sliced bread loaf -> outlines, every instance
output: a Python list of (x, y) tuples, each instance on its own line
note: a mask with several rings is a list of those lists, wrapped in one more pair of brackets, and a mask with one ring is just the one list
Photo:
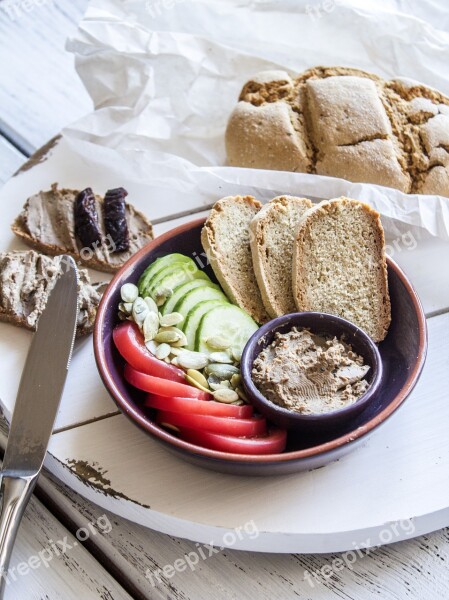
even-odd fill
[(298, 224), (305, 211), (313, 206), (312, 202), (308, 199), (289, 196), (278, 196), (267, 204), (255, 215), (250, 224), (251, 237), (250, 241), (255, 274), (265, 308), (272, 318), (297, 311), (292, 289), (292, 270), (294, 241)]
[(391, 308), (388, 288), (384, 233), (379, 214), (366, 204), (346, 197), (323, 202), (308, 210), (301, 219), (297, 232), (293, 262), (293, 292), (297, 308), (301, 311), (321, 311), (341, 316), (361, 327), (377, 342), (382, 341), (387, 334), (391, 319)]
[(269, 317), (264, 307), (254, 272), (250, 244), (250, 237), (249, 224), (262, 206), (253, 196), (236, 196), (224, 198), (216, 202), (202, 230), (201, 241), (216, 276), (223, 289), (230, 300), (251, 315), (256, 322), (263, 323), (267, 321)]

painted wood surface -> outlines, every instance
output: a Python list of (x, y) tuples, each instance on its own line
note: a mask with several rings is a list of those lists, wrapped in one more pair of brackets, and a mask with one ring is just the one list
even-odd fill
[(0, 66), (1, 74), (0, 97), (0, 131), (13, 139), (28, 155), (42, 146), (66, 125), (82, 116), (91, 110), (91, 102), (73, 67), (73, 57), (64, 50), (66, 38), (74, 31), (88, 4), (88, 0), (8, 0), (0, 3)]
[[(346, 568), (326, 582), (311, 587), (304, 579), (304, 568), (314, 571), (326, 565), (334, 556), (284, 556), (232, 551), (226, 551), (203, 562), (192, 573), (180, 574), (171, 579), (162, 577), (162, 583), (153, 588), (145, 575), (147, 569), (157, 569), (173, 562), (187, 552), (196, 550), (193, 543), (155, 533), (111, 514), (115, 520), (112, 534), (95, 537), (94, 552), (113, 570), (117, 570), (126, 583), (135, 583), (135, 597), (150, 598), (209, 598), (212, 592), (216, 598), (248, 598), (252, 597), (269, 598), (277, 597), (332, 598), (398, 598), (447, 597), (446, 574), (449, 543), (447, 530), (372, 551), (369, 556), (357, 561), (353, 568)], [(1, 85), (2, 122), (0, 128), (29, 153), (45, 142), (64, 125), (89, 110), (89, 101), (71, 68), (71, 58), (61, 52), (63, 40), (81, 14), (87, 2), (59, 0), (56, 7), (36, 6), (32, 13), (13, 24), (0, 13), (1, 54), (2, 75), (6, 64), (8, 86)], [(60, 515), (73, 525), (82, 526), (89, 514), (99, 516), (105, 512), (67, 489), (60, 493), (62, 486), (43, 478), (47, 503), (59, 508)], [(442, 298), (448, 289), (436, 270), (432, 284), (423, 285), (419, 291), (428, 297), (427, 309), (430, 314), (444, 310), (444, 300), (435, 303), (433, 291), (443, 285)], [(63, 587), (50, 590), (39, 580), (40, 589), (36, 583), (13, 598), (70, 598)], [(4, 167), (10, 160), (9, 172), (18, 165), (17, 152), (10, 153), (5, 143), (0, 143), (0, 178), (10, 175)], [(50, 9), (59, 11), (57, 31), (51, 26)], [(420, 261), (422, 271), (426, 271), (433, 258), (431, 249), (425, 260)], [(45, 68), (49, 46), (53, 53), (51, 70)], [(48, 99), (49, 89), (59, 104), (56, 109)], [(95, 592), (90, 596), (81, 592), (76, 597), (103, 598)], [(120, 590), (107, 597), (128, 598)], [(24, 46), (26, 58), (21, 60), (18, 48)], [(169, 228), (171, 224), (163, 223), (158, 226), (160, 232)], [(10, 59), (11, 51), (19, 57), (13, 64)], [(412, 252), (402, 254), (412, 262)], [(30, 539), (37, 539), (37, 534), (33, 531)], [(80, 590), (79, 582), (73, 589)]]

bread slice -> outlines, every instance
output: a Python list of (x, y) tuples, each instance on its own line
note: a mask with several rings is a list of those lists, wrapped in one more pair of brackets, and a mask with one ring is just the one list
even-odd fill
[(110, 239), (106, 234), (103, 216), (103, 197), (95, 196), (96, 205), (99, 218), (99, 226), (102, 236), (102, 242), (95, 249), (83, 248), (75, 234), (74, 211), (74, 202), (79, 190), (60, 189), (57, 184), (53, 184), (50, 190), (40, 192), (28, 198), (22, 211), (13, 224), (12, 229), (13, 233), (36, 251), (52, 256), (67, 254), (73, 257), (77, 262), (94, 269), (107, 272), (116, 272), (133, 255), (153, 239), (153, 232), (152, 225), (143, 214), (136, 210), (131, 204), (127, 203), (126, 208), (126, 217), (128, 226), (130, 246), (128, 250), (121, 252), (115, 252)]
[[(50, 294), (62, 269), (67, 268), (63, 262), (63, 257), (49, 257), (31, 250), (24, 251), (0, 253), (0, 321), (10, 323), (31, 330), (35, 330), (40, 316), (45, 308)], [(98, 305), (108, 282), (91, 284), (87, 270), (79, 269), (79, 282), (78, 291), (79, 313), (77, 327), (77, 338), (92, 332), (94, 326)]]
[(308, 199), (289, 196), (279, 196), (270, 201), (255, 215), (250, 224), (250, 242), (255, 275), (265, 308), (272, 318), (297, 311), (293, 296), (292, 283), (293, 248), (297, 227), (304, 213), (314, 205)]
[(293, 263), (293, 292), (297, 308), (301, 311), (320, 311), (340, 316), (354, 323), (364, 330), (378, 343), (386, 337), (391, 320), (391, 310), (388, 286), (384, 233), (379, 214), (368, 205), (362, 202), (342, 197), (321, 203), (308, 210), (302, 218), (297, 231)]
[(251, 315), (258, 324), (268, 321), (269, 317), (264, 307), (254, 272), (250, 244), (250, 235), (249, 226), (251, 221), (263, 205), (251, 196), (236, 196), (223, 198), (215, 203), (201, 233), (201, 241), (216, 276), (223, 289), (230, 300)]

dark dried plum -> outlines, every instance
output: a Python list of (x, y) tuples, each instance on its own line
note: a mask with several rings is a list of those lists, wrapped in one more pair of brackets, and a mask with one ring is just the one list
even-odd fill
[(91, 247), (95, 248), (101, 241), (101, 233), (99, 227), (97, 209), (94, 195), (91, 188), (86, 188), (79, 193), (76, 198), (74, 207), (75, 229), (75, 234), (84, 247)]
[(112, 252), (121, 252), (129, 249), (129, 235), (128, 226), (126, 218), (126, 203), (125, 198), (129, 193), (123, 188), (118, 188), (107, 191), (104, 200), (104, 219), (106, 232), (112, 240), (114, 247)]

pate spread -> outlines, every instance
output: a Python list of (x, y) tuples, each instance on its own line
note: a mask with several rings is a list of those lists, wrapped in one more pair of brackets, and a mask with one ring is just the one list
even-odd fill
[[(83, 246), (77, 239), (75, 233), (74, 210), (74, 204), (78, 191), (58, 188), (54, 183), (51, 190), (39, 192), (28, 199), (22, 212), (17, 219), (15, 224), (41, 243), (51, 247), (56, 247), (62, 253), (75, 254), (83, 250)], [(102, 242), (95, 246), (94, 256), (98, 261), (107, 263), (116, 268), (120, 267), (140, 249), (153, 239), (152, 226), (139, 211), (127, 203), (126, 208), (126, 217), (129, 234), (129, 248), (117, 254), (114, 252), (115, 248), (107, 234), (103, 219), (99, 219), (99, 226)], [(98, 214), (102, 214), (103, 201), (99, 196), (95, 196), (96, 209)]]
[[(63, 257), (48, 257), (32, 251), (0, 253), (0, 321), (8, 321), (33, 330), (35, 329), (39, 318), (45, 308), (50, 294), (62, 270), (67, 267), (63, 264)], [(105, 287), (106, 283), (91, 284), (87, 272), (83, 269), (78, 269), (79, 281), (78, 293), (79, 309), (77, 333), (81, 335), (88, 332), (92, 329), (96, 315), (98, 305)]]
[(316, 335), (305, 329), (293, 328), (289, 333), (276, 333), (273, 342), (259, 354), (253, 365), (252, 378), (257, 388), (267, 399), (280, 406), (302, 414), (321, 414), (336, 410), (352, 404), (365, 393), (369, 386), (365, 377), (370, 367), (364, 364), (363, 358), (354, 352), (351, 346), (336, 338), (328, 338)]

